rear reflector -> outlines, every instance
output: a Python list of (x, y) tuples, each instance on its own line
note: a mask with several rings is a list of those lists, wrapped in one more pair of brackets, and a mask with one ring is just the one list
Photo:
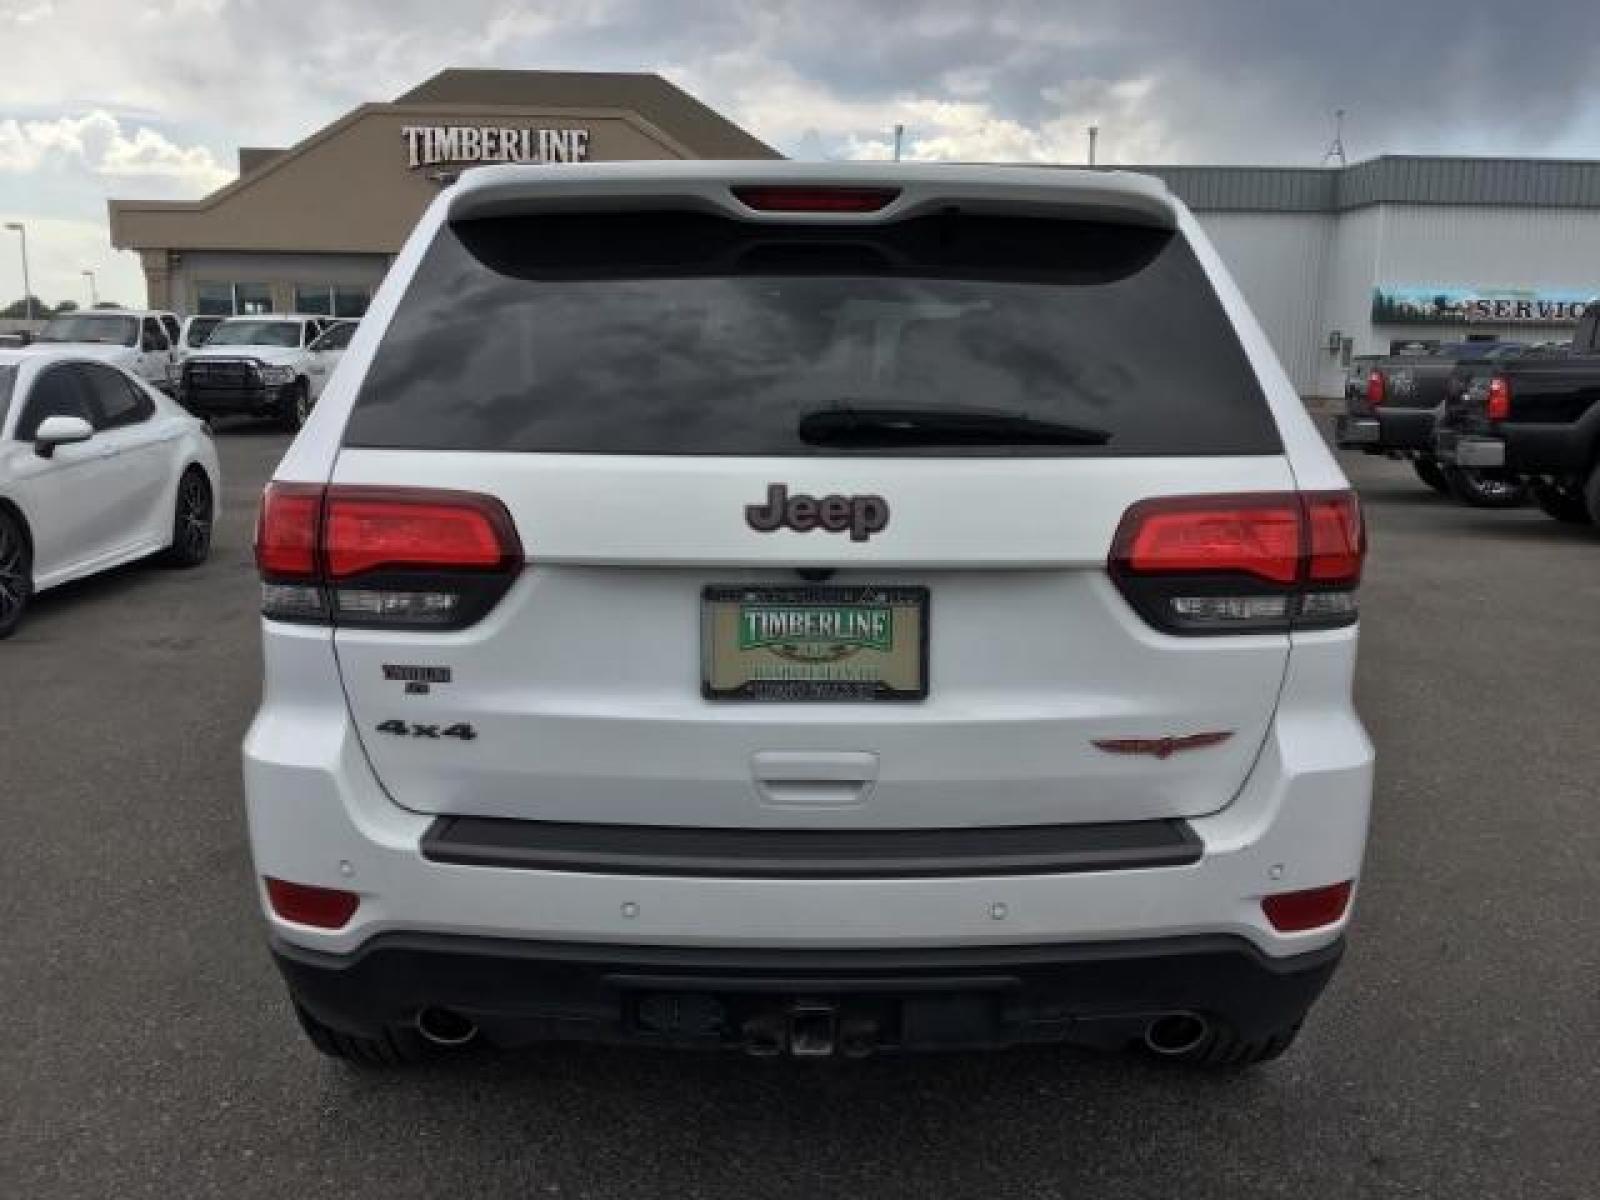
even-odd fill
[(1374, 406), (1384, 405), (1386, 398), (1386, 385), (1384, 375), (1379, 370), (1371, 370), (1367, 377), (1365, 393), (1368, 404)]
[(1279, 932), (1300, 932), (1334, 924), (1343, 917), (1348, 907), (1353, 887), (1351, 880), (1336, 884), (1312, 889), (1265, 896), (1261, 902), (1263, 910), (1272, 926)]
[(1357, 615), (1353, 591), (1359, 582), (1365, 550), (1364, 528), (1359, 505), (1352, 491), (1231, 494), (1152, 498), (1130, 506), (1119, 526), (1107, 565), (1113, 578), (1133, 606), (1154, 626), (1175, 633), (1217, 633), (1282, 632), (1294, 628), (1324, 628), (1351, 623)]
[(279, 620), (390, 628), (460, 628), (478, 619), (503, 595), (523, 563), (523, 549), (508, 511), (497, 499), (473, 493), (427, 489), (272, 483), (265, 492), (258, 526), (256, 556), (263, 583), (263, 614)]
[(264, 877), (269, 903), (274, 913), (286, 921), (324, 929), (338, 929), (346, 925), (359, 906), (360, 897), (354, 892), (291, 882), (271, 877)]
[(1509, 380), (1501, 376), (1496, 376), (1489, 381), (1487, 393), (1486, 414), (1490, 421), (1505, 421), (1511, 416), (1511, 390)]
[(898, 188), (868, 188), (812, 186), (759, 185), (735, 187), (731, 189), (734, 196), (749, 209), (768, 212), (821, 213), (854, 213), (877, 212), (888, 206), (900, 193)]

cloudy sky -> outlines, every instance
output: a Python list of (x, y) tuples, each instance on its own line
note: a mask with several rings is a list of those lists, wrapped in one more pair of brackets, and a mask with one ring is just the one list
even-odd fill
[[(1600, 156), (1600, 7), (1591, 0), (1492, 2), (1481, 0), (744, 0), (316, 0), (0, 0), (0, 220), (27, 222), (35, 292), (50, 302), (88, 299), (82, 269), (96, 270), (102, 299), (143, 301), (135, 256), (109, 248), (105, 198), (196, 198), (231, 179), (237, 145), (290, 145), (363, 101), (391, 98), (447, 65), (659, 71), (792, 157), (884, 157), (893, 124), (904, 123), (911, 158), (1081, 162), (1087, 124), (1100, 125), (1103, 161), (1317, 164), (1331, 135), (1331, 109), (1348, 108), (1346, 146), (1353, 159), (1386, 153)], [(22, 293), (15, 233), (0, 233), (0, 306)]]

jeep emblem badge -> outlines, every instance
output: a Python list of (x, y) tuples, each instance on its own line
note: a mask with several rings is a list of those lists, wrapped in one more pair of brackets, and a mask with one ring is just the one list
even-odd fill
[(818, 498), (801, 494), (790, 497), (786, 483), (769, 484), (765, 504), (746, 506), (745, 515), (748, 525), (757, 532), (768, 533), (786, 527), (800, 533), (819, 528), (834, 533), (849, 531), (852, 541), (863, 542), (887, 526), (890, 514), (889, 502), (877, 495), (847, 496), (832, 494)]

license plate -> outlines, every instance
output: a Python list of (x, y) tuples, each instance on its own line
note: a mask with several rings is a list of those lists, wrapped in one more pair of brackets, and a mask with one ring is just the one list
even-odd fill
[(751, 587), (729, 585), (705, 587), (702, 598), (703, 693), (708, 699), (763, 701), (914, 701), (926, 698), (929, 594), (927, 588), (895, 586), (809, 586)]

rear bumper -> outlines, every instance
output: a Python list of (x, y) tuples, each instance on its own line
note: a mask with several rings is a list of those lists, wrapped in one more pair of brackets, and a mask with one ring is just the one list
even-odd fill
[(763, 950), (547, 943), (409, 933), (381, 934), (350, 955), (325, 954), (275, 940), (273, 953), (296, 1001), (327, 1025), (362, 1037), (414, 1023), (422, 1009), (442, 1007), (469, 1019), (497, 1046), (544, 1040), (578, 1040), (781, 1051), (804, 1020), (811, 1034), (846, 1052), (1000, 1047), (1020, 1043), (1062, 1041), (1113, 1049), (1136, 1043), (1155, 1018), (1182, 1012), (1224, 1022), (1246, 1040), (1266, 1037), (1298, 1022), (1320, 994), (1342, 954), (1342, 941), (1289, 958), (1269, 958), (1241, 937), (1215, 936), (1107, 943), (906, 950)]
[(180, 390), (178, 398), (185, 408), (198, 415), (273, 415), (280, 410), (284, 388), (266, 385), (241, 388), (212, 388), (189, 385)]
[(1340, 447), (1409, 454), (1431, 454), (1436, 415), (1433, 409), (1377, 408), (1367, 415), (1347, 415), (1337, 418), (1335, 426), (1335, 441)]
[(1503, 440), (1442, 430), (1435, 438), (1435, 453), (1439, 460), (1445, 464), (1469, 468), (1502, 468), (1506, 466), (1506, 446)]

